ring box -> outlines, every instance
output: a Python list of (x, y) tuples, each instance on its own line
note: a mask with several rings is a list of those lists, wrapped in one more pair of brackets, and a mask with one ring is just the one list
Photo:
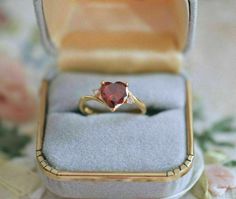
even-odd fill
[[(191, 90), (190, 82), (180, 73), (183, 62), (183, 54), (188, 50), (191, 43), (195, 27), (196, 13), (196, 0), (145, 0), (141, 1), (133, 0), (35, 0), (35, 9), (43, 43), (49, 53), (53, 54), (56, 58), (59, 71), (42, 82), (39, 122), (37, 136), (36, 157), (42, 178), (47, 188), (56, 194), (64, 197), (81, 198), (178, 198), (191, 188), (201, 175), (203, 164), (201, 156), (194, 148), (192, 121), (192, 113)], [(137, 115), (126, 113), (110, 113), (86, 117), (76, 110), (76, 104), (81, 96), (90, 90), (98, 81), (104, 80), (123, 79), (134, 85), (132, 90), (147, 103), (148, 111), (147, 116)]]

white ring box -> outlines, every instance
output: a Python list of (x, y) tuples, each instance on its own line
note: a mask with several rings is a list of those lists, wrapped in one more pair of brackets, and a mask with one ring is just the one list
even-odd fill
[[(178, 198), (191, 188), (200, 176), (203, 168), (202, 155), (194, 149), (192, 122), (192, 107), (190, 82), (180, 73), (183, 62), (183, 54), (188, 50), (192, 40), (196, 22), (196, 0), (145, 0), (141, 1), (133, 0), (94, 0), (35, 0), (35, 8), (43, 43), (47, 50), (56, 57), (59, 70), (53, 77), (44, 80), (42, 84), (39, 122), (37, 139), (36, 156), (42, 178), (47, 188), (56, 194), (64, 197), (79, 198)], [(154, 95), (163, 107), (174, 108), (168, 104), (177, 104), (178, 94), (172, 94), (175, 89), (171, 81), (181, 82), (184, 86), (179, 96), (184, 96), (184, 104), (179, 108), (184, 114), (184, 119), (173, 122), (184, 124), (184, 136), (176, 136), (175, 139), (181, 138), (181, 142), (171, 140), (172, 147), (163, 142), (153, 148), (154, 158), (163, 157), (167, 159), (170, 155), (173, 162), (161, 163), (154, 163), (144, 156), (147, 147), (137, 138), (136, 146), (131, 146), (115, 137), (120, 143), (124, 143), (124, 147), (129, 157), (125, 157), (122, 150), (113, 151), (106, 146), (111, 152), (105, 152), (100, 156), (107, 156), (106, 160), (100, 162), (95, 160), (101, 158), (92, 145), (88, 142), (90, 134), (96, 136), (86, 125), (86, 118), (75, 114), (69, 107), (75, 107), (76, 97), (71, 93), (77, 90), (76, 84), (84, 83), (84, 87), (78, 87), (82, 91), (90, 88), (88, 79), (95, 82), (102, 77), (110, 79), (117, 74), (122, 78), (129, 79), (134, 82), (141, 82), (140, 76), (146, 82), (155, 76), (160, 85), (170, 85), (169, 92), (158, 93)], [(81, 122), (81, 139), (73, 133), (75, 128), (79, 128), (74, 122), (67, 131), (70, 138), (63, 139), (63, 128), (71, 122), (70, 117), (78, 117), (78, 123)], [(163, 148), (173, 147), (169, 154), (158, 154), (158, 147)], [(159, 136), (154, 136), (152, 140), (148, 137), (149, 133), (154, 134), (154, 130), (146, 130), (147, 134), (141, 134), (145, 139), (154, 141)], [(175, 147), (181, 150), (181, 156), (173, 157)], [(143, 148), (140, 153), (140, 157), (130, 149), (135, 148)], [(72, 139), (77, 140), (83, 150), (79, 151), (76, 145), (72, 143)], [(98, 136), (93, 144), (99, 146), (101, 141)], [(114, 148), (118, 149), (117, 140), (111, 140)], [(124, 138), (128, 133), (124, 135), (122, 129), (115, 126)], [(111, 165), (107, 159), (114, 158), (115, 165)], [(162, 127), (168, 129), (171, 125), (164, 122)], [(160, 140), (168, 140), (166, 136), (160, 136)], [(69, 88), (71, 84), (71, 91), (67, 91), (62, 85)], [(69, 112), (70, 116), (64, 116), (63, 111)], [(109, 139), (113, 138), (114, 131), (109, 135)], [(160, 166), (168, 169), (155, 170)], [(96, 116), (99, 122), (103, 116)], [(61, 118), (55, 124), (55, 117)], [(104, 133), (110, 124), (104, 127)], [(84, 135), (87, 140), (81, 141)], [(149, 96), (145, 96), (148, 104)], [(99, 125), (93, 121), (94, 127)], [(139, 128), (133, 127), (137, 133)], [(163, 131), (159, 134), (169, 134)], [(63, 153), (68, 150), (72, 153)], [(150, 108), (152, 104), (150, 95)], [(90, 158), (88, 156), (94, 157), (94, 161)], [(166, 96), (167, 101), (162, 97)], [(61, 150), (64, 145), (65, 150)]]

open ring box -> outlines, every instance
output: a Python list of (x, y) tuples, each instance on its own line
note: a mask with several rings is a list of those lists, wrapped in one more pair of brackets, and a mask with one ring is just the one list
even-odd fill
[[(78, 198), (110, 198), (114, 199), (155, 198), (179, 198), (191, 188), (201, 175), (203, 164), (201, 157), (194, 147), (193, 139), (191, 97), (190, 83), (180, 71), (183, 64), (183, 54), (189, 48), (194, 30), (196, 14), (196, 1), (191, 0), (69, 0), (35, 0), (36, 13), (40, 28), (43, 42), (48, 51), (55, 55), (59, 71), (44, 80), (42, 84), (39, 122), (38, 129), (36, 155), (42, 178), (47, 188), (56, 194), (63, 197)], [(147, 106), (147, 115), (130, 113), (127, 106), (125, 112), (107, 113), (85, 116), (78, 111), (78, 102), (80, 97), (91, 94), (92, 89), (98, 88), (101, 81), (118, 81), (128, 82), (132, 93), (144, 101)]]

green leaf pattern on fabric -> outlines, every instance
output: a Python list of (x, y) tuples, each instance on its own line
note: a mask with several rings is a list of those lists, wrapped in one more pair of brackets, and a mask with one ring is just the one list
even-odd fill
[(198, 199), (212, 199), (212, 197), (208, 190), (208, 183), (207, 178), (204, 172), (202, 175), (195, 186), (192, 188), (191, 193)]
[(9, 127), (0, 122), (0, 152), (4, 153), (7, 157), (12, 158), (20, 156), (23, 156), (22, 151), (29, 142), (30, 144), (31, 138), (27, 135), (21, 135), (18, 128), (16, 127)]

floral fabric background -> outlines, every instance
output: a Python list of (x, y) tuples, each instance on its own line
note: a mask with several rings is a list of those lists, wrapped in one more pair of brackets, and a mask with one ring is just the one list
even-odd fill
[[(235, 54), (236, 46), (236, 1), (208, 0), (210, 1), (199, 0), (199, 19), (197, 31), (197, 36), (194, 47), (186, 57), (186, 69), (193, 83), (195, 96), (194, 103), (194, 119), (195, 139), (204, 153), (205, 163), (205, 171), (200, 180), (184, 198), (186, 199), (197, 198), (201, 199), (208, 198), (232, 199), (236, 197), (236, 129), (234, 117), (236, 117), (236, 94), (235, 90), (236, 80), (236, 58)], [(45, 53), (40, 43), (39, 35), (35, 19), (32, 0), (0, 0), (0, 7), (0, 199), (60, 199), (44, 188), (38, 176), (34, 160), (34, 145), (38, 92), (40, 83), (44, 74), (53, 63), (53, 59)]]

